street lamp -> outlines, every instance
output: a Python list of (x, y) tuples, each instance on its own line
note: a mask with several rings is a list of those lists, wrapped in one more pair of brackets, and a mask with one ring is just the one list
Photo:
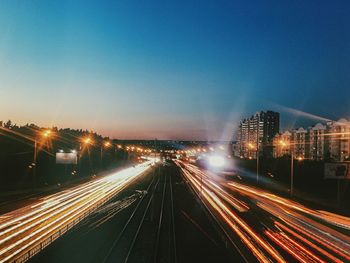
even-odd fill
[(34, 142), (34, 151), (33, 162), (31, 166), (32, 166), (33, 170), (33, 177), (36, 178), (36, 168), (37, 164), (38, 146), (38, 135), (40, 135), (43, 139), (47, 139), (52, 135), (52, 131), (48, 129), (41, 132), (39, 134), (35, 135)]
[(256, 152), (256, 180), (258, 184), (259, 182), (259, 152), (258, 143), (256, 147), (251, 143), (248, 143), (248, 148), (252, 150), (254, 150), (255, 148)]
[(105, 141), (101, 146), (100, 151), (101, 149), (100, 156), (101, 163), (102, 165), (103, 153), (103, 148), (108, 148), (112, 145), (111, 144), (109, 141)]
[(80, 160), (82, 157), (83, 148), (87, 147), (92, 144), (93, 144), (93, 139), (92, 141), (91, 137), (88, 136), (81, 138), (79, 143), (79, 147), (78, 162), (78, 169), (80, 174), (81, 162), (81, 160)]
[(84, 148), (92, 144), (93, 142), (91, 138), (89, 137), (84, 137), (80, 139), (79, 147), (80, 155), (82, 155), (82, 152), (83, 148)]
[(87, 146), (92, 144), (92, 139), (89, 137), (85, 137), (80, 139), (79, 148), (80, 155), (81, 157), (82, 153), (83, 148), (87, 147)]
[(42, 134), (42, 136), (47, 138), (48, 137), (51, 135), (51, 130), (45, 130)]
[(92, 144), (91, 143), (92, 141), (90, 137), (87, 137), (83, 139), (83, 143), (86, 145)]
[[(294, 188), (294, 153), (292, 149), (290, 149), (291, 160), (290, 169), (290, 195), (293, 196)], [(284, 141), (280, 141), (280, 145), (281, 145), (283, 149), (283, 147), (286, 147), (291, 145), (291, 143), (288, 143)], [(300, 160), (299, 158), (298, 160)]]

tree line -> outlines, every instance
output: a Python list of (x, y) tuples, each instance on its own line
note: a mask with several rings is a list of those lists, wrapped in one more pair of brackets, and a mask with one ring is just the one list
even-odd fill
[[(46, 139), (42, 134), (47, 128), (32, 124), (18, 125), (9, 120), (5, 122), (0, 121), (0, 189), (18, 189), (55, 184), (59, 184), (75, 179), (93, 175), (103, 170), (115, 167), (127, 161), (127, 152), (114, 146), (101, 149), (104, 141), (110, 141), (109, 138), (88, 130), (53, 127), (49, 128), (51, 134)], [(66, 152), (73, 151), (77, 152), (79, 161), (77, 165), (68, 165), (56, 164), (55, 155), (57, 151), (62, 151)], [(87, 137), (91, 138), (91, 144), (87, 145), (83, 145), (82, 139)], [(36, 163), (34, 163), (35, 148), (37, 153)]]

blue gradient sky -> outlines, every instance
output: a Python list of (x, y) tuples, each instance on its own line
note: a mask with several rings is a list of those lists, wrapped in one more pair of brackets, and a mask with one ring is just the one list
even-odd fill
[(291, 114), (285, 107), (300, 110), (331, 119), (350, 116), (350, 1), (307, 1), (303, 0), (277, 1), (141, 1), (122, 0), (118, 1), (0, 1), (0, 119), (10, 119), (18, 123), (34, 122), (41, 125), (92, 129), (107, 135), (120, 138), (199, 139), (225, 139), (232, 135), (233, 126), (238, 119), (261, 109), (281, 110), (283, 127), (316, 120), (303, 120), (302, 116)]

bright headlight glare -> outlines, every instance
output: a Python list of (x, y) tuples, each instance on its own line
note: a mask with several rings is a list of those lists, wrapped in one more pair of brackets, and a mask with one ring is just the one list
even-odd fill
[(209, 159), (209, 164), (214, 167), (220, 167), (224, 166), (225, 162), (224, 158), (221, 156), (210, 156)]

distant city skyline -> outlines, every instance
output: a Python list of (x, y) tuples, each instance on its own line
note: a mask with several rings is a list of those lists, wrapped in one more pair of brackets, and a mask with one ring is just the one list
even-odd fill
[(281, 129), (304, 126), (328, 119), (350, 118), (350, 1), (321, 2), (317, 1), (273, 1), (266, 3), (255, 1), (181, 1), (172, 2), (154, 1), (60, 1), (55, 3), (42, 1), (1, 1), (0, 6), (0, 33), (2, 37), (0, 44), (0, 120), (5, 121), (9, 119), (18, 124), (33, 123), (43, 126), (52, 126), (89, 129), (113, 138), (128, 139), (173, 139), (228, 140), (240, 119), (262, 110), (273, 110), (281, 113)]
[[(137, 130), (134, 131), (130, 130), (116, 130), (116, 133), (130, 133), (125, 137), (116, 137), (112, 134), (109, 134), (110, 131), (98, 130), (94, 130), (87, 127), (75, 127), (73, 123), (72, 126), (61, 126), (54, 123), (48, 124), (50, 125), (37, 123), (31, 121), (22, 123), (9, 119), (0, 120), (0, 122), (5, 123), (10, 120), (12, 124), (22, 126), (28, 124), (32, 124), (47, 128), (57, 127), (59, 129), (64, 129), (66, 128), (87, 130), (92, 132), (96, 132), (103, 136), (110, 137), (111, 139), (132, 140), (152, 140), (156, 139), (161, 140), (185, 140), (192, 141), (190, 140), (209, 141), (225, 141), (236, 140), (237, 133), (239, 129), (240, 123), (243, 119), (247, 119), (262, 111), (266, 111), (266, 109), (261, 109), (242, 117), (234, 123), (230, 123), (231, 130), (227, 129), (226, 132), (228, 132), (227, 136), (219, 138), (202, 138), (196, 135), (196, 132), (202, 132), (198, 129), (189, 129), (190, 136), (178, 137), (175, 132), (173, 136), (170, 132), (166, 133), (161, 129), (154, 131), (146, 131), (145, 133), (141, 133)], [(326, 124), (328, 122), (336, 122), (343, 119), (350, 122), (350, 118), (339, 117), (338, 119), (329, 119), (319, 116), (304, 112), (290, 110), (288, 114), (290, 115), (289, 119), (293, 116), (298, 116), (299, 121), (294, 123), (294, 126), (291, 122), (280, 125), (280, 131), (283, 132), (291, 130), (296, 130), (300, 128), (310, 128), (314, 126), (318, 123)], [(283, 122), (284, 115), (282, 113), (280, 122)], [(286, 113), (288, 109), (284, 108)], [(203, 132), (207, 132), (207, 128), (206, 130)]]

